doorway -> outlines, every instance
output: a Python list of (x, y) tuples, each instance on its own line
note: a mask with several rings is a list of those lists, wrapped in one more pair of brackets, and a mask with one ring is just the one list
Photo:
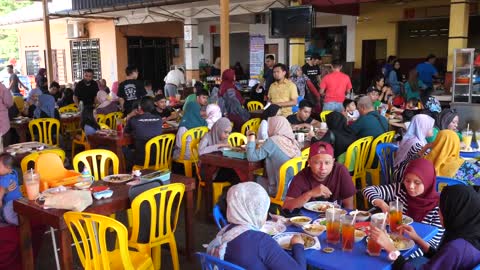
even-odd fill
[(382, 39), (378, 40), (362, 40), (362, 54), (361, 87), (359, 93), (365, 93), (367, 89), (370, 85), (375, 75), (381, 72), (381, 67), (385, 62), (387, 50), (387, 39)]
[(163, 79), (169, 71), (172, 63), (172, 43), (170, 38), (156, 38), (134, 37), (128, 37), (127, 42), (128, 54), (128, 64), (136, 66), (139, 71), (139, 79), (151, 81), (153, 89), (163, 89), (164, 83)]

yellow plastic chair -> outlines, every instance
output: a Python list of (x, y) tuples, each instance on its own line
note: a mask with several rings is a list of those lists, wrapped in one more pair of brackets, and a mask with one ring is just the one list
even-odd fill
[[(116, 220), (102, 215), (88, 213), (74, 212), (65, 212), (64, 219), (70, 231), (72, 237), (80, 260), (84, 269), (101, 269), (105, 270), (116, 269), (126, 269), (130, 270), (139, 269), (153, 269), (153, 263), (151, 258), (147, 253), (129, 250), (128, 241), (128, 232), (126, 228), (123, 224)], [(107, 248), (107, 230), (115, 233), (109, 233), (109, 237), (114, 236), (118, 247), (110, 252)]]
[[(164, 134), (155, 137), (151, 139), (146, 143), (145, 148), (145, 160), (143, 165), (134, 165), (132, 170), (151, 169), (158, 170), (171, 169), (172, 159), (172, 154), (175, 143), (175, 134)], [(151, 156), (151, 152), (152, 146), (155, 147), (156, 156), (154, 157)], [(151, 158), (155, 160), (155, 164), (150, 167), (150, 160)]]
[[(199, 184), (197, 188), (197, 201), (196, 212), (198, 212), (201, 206), (202, 191), (205, 187), (206, 186), (206, 182), (201, 178), (200, 167), (198, 161), (199, 161), (198, 146), (198, 142), (197, 142), (191, 145), (191, 152), (193, 157), (195, 169), (196, 169), (196, 174), (199, 180)], [(231, 186), (230, 182), (214, 182), (213, 181), (212, 186), (213, 191), (212, 198), (214, 206), (217, 202), (222, 193), (224, 187)]]
[(308, 159), (310, 151), (310, 147), (303, 149), (301, 153), (301, 156)]
[[(345, 164), (344, 164), (348, 169), (351, 163), (354, 163), (354, 169), (353, 173), (352, 180), (357, 189), (357, 179), (360, 179), (360, 189), (366, 188), (366, 164), (368, 156), (370, 150), (370, 146), (373, 140), (373, 136), (369, 136), (357, 140), (353, 143), (347, 148)], [(367, 208), (367, 201), (365, 197), (364, 202), (364, 207)], [(354, 195), (354, 202), (356, 208), (357, 206), (356, 199), (356, 195)], [(356, 157), (354, 161), (353, 159), (354, 153), (356, 153)]]
[(395, 131), (389, 131), (380, 135), (376, 138), (373, 141), (371, 145), (369, 154), (368, 159), (366, 165), (366, 172), (371, 175), (372, 181), (372, 185), (376, 186), (380, 185), (380, 164), (377, 162), (376, 166), (374, 167), (374, 162), (376, 154), (376, 148), (379, 143), (390, 143), (392, 142), (395, 135)]
[(105, 116), (107, 115), (101, 114), (97, 114), (96, 113), (95, 118), (98, 124), (100, 124), (105, 122)]
[(21, 112), (24, 110), (25, 104), (24, 97), (22, 96), (13, 96), (13, 100), (15, 105), (20, 113)]
[(283, 207), (284, 199), (284, 193), (287, 187), (286, 178), (288, 170), (293, 171), (293, 177), (306, 166), (307, 159), (302, 156), (300, 157), (296, 157), (289, 160), (282, 164), (279, 170), (279, 180), (277, 188), (277, 193), (274, 197), (270, 197), (270, 202)]
[(113, 112), (106, 115), (101, 123), (108, 125), (110, 128), (111, 129), (116, 129), (116, 119), (120, 118), (121, 120), (123, 117), (123, 113), (121, 112)]
[(264, 109), (264, 105), (261, 102), (257, 101), (251, 101), (247, 103), (247, 108), (249, 112), (256, 111), (256, 110), (260, 110)]
[[(152, 255), (154, 265), (156, 269), (160, 269), (161, 259), (161, 245), (165, 244), (169, 244), (174, 270), (180, 270), (176, 241), (174, 236), (180, 210), (180, 207), (185, 190), (185, 185), (181, 183), (175, 183), (150, 189), (137, 196), (132, 202), (131, 206), (133, 217), (133, 225), (132, 232), (129, 243), (131, 247), (135, 248), (143, 254)], [(144, 228), (140, 228), (141, 208), (142, 205), (148, 205), (150, 210), (147, 216), (150, 217), (150, 224), (143, 224)], [(139, 232), (149, 230), (149, 238), (147, 243), (139, 243), (139, 240), (147, 240), (145, 239), (139, 239)]]
[(32, 153), (24, 157), (21, 161), (21, 168), (22, 172), (26, 172), (29, 168), (29, 164), (33, 162), (33, 166), (30, 166), (30, 168), (34, 168), (35, 163), (38, 156), (44, 153), (54, 153), (58, 155), (62, 161), (63, 163), (65, 159), (65, 151), (59, 148), (54, 148), (56, 149), (48, 149), (37, 152)]
[(185, 159), (185, 156), (187, 144), (187, 139), (189, 138), (191, 139), (190, 144), (190, 152), (191, 153), (191, 149), (194, 144), (198, 143), (203, 136), (208, 132), (208, 128), (204, 126), (203, 127), (199, 127), (190, 129), (185, 132), (182, 136), (181, 140), (182, 142), (182, 146), (181, 146), (179, 158), (174, 160), (175, 162), (183, 164), (185, 169), (185, 176), (190, 177), (192, 177), (192, 163), (197, 161), (192, 159), (192, 155), (190, 153), (190, 155), (190, 159)]
[(75, 155), (75, 149), (77, 145), (80, 145), (84, 147), (84, 150), (89, 150), (90, 148), (90, 146), (88, 142), (84, 131), (82, 129), (80, 139), (73, 138), (72, 141), (72, 150), (71, 148), (72, 156), (72, 161)]
[(245, 133), (249, 130), (252, 131), (257, 132), (261, 121), (261, 118), (252, 118), (243, 124), (241, 128), (241, 133), (245, 135), (248, 135)]
[(103, 129), (111, 129), (109, 125), (108, 127), (108, 125), (103, 123), (99, 123), (100, 128)]
[[(35, 138), (35, 129), (38, 133), (38, 140), (39, 142), (54, 146), (59, 146), (60, 130), (60, 121), (54, 118), (41, 118), (37, 119), (29, 121), (29, 129), (32, 140)], [(56, 132), (53, 134), (54, 127), (56, 127)], [(55, 144), (54, 141), (54, 135), (56, 136), (55, 139)]]
[(39, 155), (35, 162), (35, 171), (40, 174), (40, 191), (43, 191), (51, 187), (54, 187), (62, 185), (65, 186), (69, 186), (74, 184), (78, 182), (78, 178), (81, 174), (74, 171), (65, 169), (64, 165), (60, 157), (55, 153), (44, 153)]
[(62, 107), (58, 109), (58, 110), (60, 114), (65, 113), (76, 113), (78, 112), (78, 108), (74, 106), (68, 105), (63, 107)]
[(326, 122), (326, 116), (333, 111), (325, 110), (327, 111), (322, 111), (320, 114), (320, 118), (322, 122)]
[(110, 166), (112, 166), (112, 174), (119, 174), (119, 160), (116, 154), (110, 150), (100, 149), (94, 149), (81, 152), (74, 157), (72, 163), (75, 171), (79, 172), (79, 164), (83, 163), (85, 167), (90, 171), (93, 176), (95, 180), (101, 180), (106, 176), (110, 174)]
[(228, 138), (228, 143), (233, 147), (240, 147), (241, 145), (245, 145), (247, 142), (247, 138), (244, 134), (236, 132), (234, 132), (230, 134)]

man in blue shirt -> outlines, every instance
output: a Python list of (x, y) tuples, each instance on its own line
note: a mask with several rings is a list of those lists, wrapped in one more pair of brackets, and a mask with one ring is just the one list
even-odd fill
[(360, 98), (357, 105), (357, 108), (361, 116), (358, 119), (351, 127), (359, 138), (370, 136), (376, 137), (388, 131), (388, 123), (385, 117), (384, 117), (374, 110), (373, 104), (369, 96), (365, 96)]
[(433, 77), (438, 78), (438, 72), (434, 65), (434, 64), (436, 60), (436, 56), (432, 54), (431, 53), (428, 57), (427, 55), (426, 61), (417, 65), (416, 69), (418, 73), (418, 77), (427, 87), (428, 88), (433, 88)]

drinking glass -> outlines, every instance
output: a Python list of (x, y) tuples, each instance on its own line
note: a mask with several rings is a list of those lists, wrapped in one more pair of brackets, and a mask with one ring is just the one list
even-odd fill
[(464, 150), (468, 150), (471, 149), (472, 138), (473, 136), (473, 131), (469, 130), (470, 131), (463, 131), (462, 134), (462, 140), (465, 145), (466, 149)]
[(480, 130), (478, 130), (475, 135), (477, 144), (477, 150), (480, 150)]
[[(368, 238), (367, 249), (367, 253), (371, 256), (379, 256), (381, 251), (381, 247), (377, 242), (370, 238), (369, 240)], [(379, 215), (381, 216), (372, 216), (371, 219), (370, 223), (370, 227), (373, 228), (373, 227), (378, 228), (381, 230), (385, 230), (385, 225), (383, 216)]]
[(328, 208), (326, 211), (327, 236), (327, 243), (337, 244), (340, 240), (340, 217), (341, 213), (340, 209), (332, 208)]
[(398, 228), (402, 223), (402, 217), (403, 219), (402, 213), (403, 209), (403, 205), (401, 202), (397, 201), (393, 201), (389, 203), (389, 223), (391, 232), (398, 232)]
[(342, 233), (342, 250), (345, 251), (351, 251), (353, 250), (354, 242), (354, 232), (355, 230), (353, 222), (353, 216), (349, 215), (343, 215), (342, 217), (341, 215)]
[(38, 173), (36, 173), (32, 170), (24, 172), (24, 176), (23, 176), (25, 188), (26, 189), (27, 197), (30, 200), (34, 200), (38, 197), (39, 193), (40, 183), (40, 177)]

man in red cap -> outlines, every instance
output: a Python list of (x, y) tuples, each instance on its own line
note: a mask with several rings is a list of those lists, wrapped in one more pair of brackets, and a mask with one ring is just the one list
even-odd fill
[(315, 200), (341, 201), (344, 208), (351, 209), (354, 207), (353, 200), (356, 190), (351, 177), (346, 167), (339, 163), (335, 162), (333, 146), (325, 142), (318, 142), (311, 145), (308, 162), (309, 166), (305, 168), (294, 177), (288, 189), (283, 208), (291, 210), (302, 207), (307, 202)]

